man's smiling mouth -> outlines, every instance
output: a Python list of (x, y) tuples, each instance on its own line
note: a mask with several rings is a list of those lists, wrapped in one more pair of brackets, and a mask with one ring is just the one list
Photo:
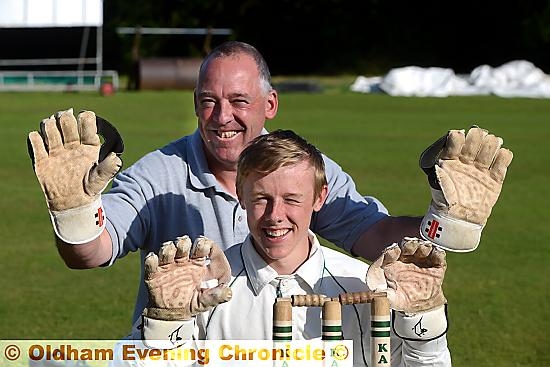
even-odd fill
[(225, 139), (229, 139), (234, 137), (235, 136), (240, 132), (237, 131), (217, 131), (216, 134), (219, 138)]

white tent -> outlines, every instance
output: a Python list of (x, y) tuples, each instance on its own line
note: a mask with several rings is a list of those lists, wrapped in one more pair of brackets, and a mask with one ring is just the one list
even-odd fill
[(550, 98), (550, 76), (530, 62), (523, 60), (515, 60), (494, 68), (488, 65), (477, 66), (469, 75), (456, 75), (452, 69), (431, 67), (432, 68), (424, 68), (413, 66), (392, 69), (385, 76), (367, 78), (359, 75), (351, 86), (351, 90), (364, 93), (383, 92), (393, 96), (442, 97), (462, 95), (494, 95), (505, 97)]

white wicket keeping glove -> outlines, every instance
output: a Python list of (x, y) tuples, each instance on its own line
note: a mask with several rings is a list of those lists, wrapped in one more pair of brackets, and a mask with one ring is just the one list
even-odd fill
[(420, 231), (422, 237), (449, 251), (460, 252), (474, 251), (478, 246), (483, 228), (499, 196), (508, 167), (512, 161), (513, 155), (511, 151), (501, 147), (503, 140), (474, 125), (465, 136), (464, 130), (452, 130), (424, 151), (420, 158), (420, 166), (427, 173), (433, 198), (427, 213), (422, 220)]
[(95, 112), (87, 111), (79, 113), (77, 122), (73, 114), (73, 109), (61, 111), (41, 122), (41, 133), (34, 131), (29, 133), (28, 140), (35, 173), (45, 196), (56, 235), (63, 241), (70, 244), (80, 244), (88, 242), (98, 237), (105, 227), (105, 216), (101, 200), (101, 193), (122, 166), (122, 160), (112, 151), (103, 160), (99, 161), (101, 142), (97, 134), (96, 117)]
[(383, 253), (369, 268), (367, 272), (366, 282), (369, 289), (378, 292), (386, 292), (390, 305), (393, 310), (393, 327), (396, 334), (404, 339), (422, 341), (432, 340), (441, 336), (447, 331), (448, 325), (446, 311), (446, 299), (443, 293), (442, 286), (447, 265), (444, 251), (434, 246), (431, 242), (418, 239), (405, 237), (400, 245), (394, 244), (386, 248)]
[[(145, 258), (144, 279), (149, 293), (149, 302), (142, 315), (142, 341), (149, 347), (168, 349), (175, 348), (185, 343), (191, 336), (193, 332), (194, 322), (193, 316), (210, 309), (221, 303), (229, 301), (232, 296), (231, 290), (227, 285), (231, 276), (231, 269), (223, 251), (212, 241), (202, 236), (196, 239), (192, 246), (188, 235), (163, 243), (158, 255), (151, 253)], [(217, 285), (212, 288), (203, 288), (203, 282), (217, 280)]]

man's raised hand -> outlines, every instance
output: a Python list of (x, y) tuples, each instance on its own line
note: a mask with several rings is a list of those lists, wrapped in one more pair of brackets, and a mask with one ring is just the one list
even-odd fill
[(56, 235), (66, 243), (77, 244), (89, 242), (100, 235), (105, 225), (105, 217), (100, 194), (123, 165), (121, 159), (113, 152), (107, 155), (103, 161), (98, 162), (101, 142), (97, 132), (95, 112), (82, 111), (76, 120), (72, 109), (65, 111), (61, 111), (41, 122), (41, 132), (35, 131), (29, 133), (28, 139), (32, 155), (35, 173), (45, 196)]

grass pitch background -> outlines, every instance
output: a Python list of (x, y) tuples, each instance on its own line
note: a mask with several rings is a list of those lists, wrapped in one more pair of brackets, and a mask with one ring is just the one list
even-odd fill
[[(484, 231), (480, 248), (471, 254), (448, 254), (448, 269), (444, 287), (449, 303), (450, 325), (448, 337), (454, 366), (550, 366), (550, 315), (548, 282), (550, 278), (550, 226), (546, 223), (550, 192), (550, 150), (550, 101), (491, 97), (409, 98), (357, 94), (341, 90), (330, 90), (322, 94), (281, 94), (279, 116), (267, 124), (268, 129), (290, 128), (307, 138), (342, 166), (354, 178), (360, 192), (378, 197), (396, 215), (423, 215), (430, 199), (426, 178), (416, 164), (421, 151), (450, 128), (466, 128), (475, 123), (503, 137), (506, 145), (515, 155), (500, 198)], [(45, 203), (27, 155), (26, 136), (29, 131), (36, 129), (40, 120), (53, 112), (70, 107), (94, 110), (117, 126), (125, 141), (124, 166), (128, 166), (144, 154), (195, 129), (191, 92), (122, 92), (108, 98), (86, 93), (76, 94), (0, 93), (0, 209), (3, 217), (0, 223), (1, 248), (0, 265), (0, 339), (118, 339), (129, 331), (139, 276), (139, 255), (131, 254), (110, 268), (81, 271), (66, 268), (56, 251)]]

